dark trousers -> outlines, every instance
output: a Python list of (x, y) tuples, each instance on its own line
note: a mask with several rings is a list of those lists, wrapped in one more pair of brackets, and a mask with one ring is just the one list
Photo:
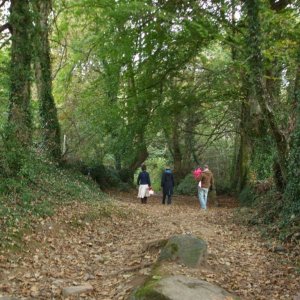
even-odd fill
[(171, 204), (171, 195), (167, 194), (163, 194), (163, 197), (162, 204), (165, 204), (166, 196), (167, 198), (167, 204)]
[(146, 204), (147, 202), (147, 197), (143, 197), (145, 198), (141, 198), (141, 202), (142, 204)]

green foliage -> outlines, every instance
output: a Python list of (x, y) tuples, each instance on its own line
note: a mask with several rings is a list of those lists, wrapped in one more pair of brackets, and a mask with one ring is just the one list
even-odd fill
[(295, 85), (295, 101), (297, 105), (296, 116), (296, 126), (292, 135), (291, 144), (291, 149), (289, 157), (288, 174), (288, 180), (284, 195), (285, 204), (282, 211), (283, 219), (283, 227), (294, 228), (292, 227), (296, 226), (296, 232), (300, 227), (300, 178), (300, 136), (300, 45), (298, 42), (298, 51), (297, 55), (298, 69), (296, 76)]
[(60, 205), (69, 203), (75, 201), (80, 201), (92, 203), (105, 200), (105, 196), (94, 182), (85, 176), (82, 175), (77, 171), (60, 168), (56, 165), (44, 159), (35, 157), (23, 163), (23, 166), (18, 175), (14, 177), (5, 177), (2, 173), (0, 180), (0, 225), (2, 229), (0, 235), (1, 245), (16, 245), (15, 234), (16, 232), (20, 238), (23, 230), (32, 226), (36, 219), (51, 216)]
[(20, 143), (12, 133), (14, 130), (11, 126), (7, 126), (4, 132), (2, 129), (0, 132), (0, 175), (8, 179), (13, 178), (16, 176), (31, 175), (27, 172), (30, 172), (26, 165), (30, 164), (32, 158), (29, 151)]
[(118, 175), (117, 171), (111, 168), (107, 168), (103, 165), (100, 165), (88, 168), (88, 175), (92, 178), (98, 183), (101, 188), (106, 188), (110, 186), (115, 187), (120, 183), (120, 179)]
[(216, 182), (215, 186), (215, 190), (218, 195), (228, 195), (233, 194), (233, 191), (232, 186), (230, 181), (225, 179), (223, 181), (222, 178), (219, 178)]
[(278, 192), (274, 190), (271, 190), (266, 193), (262, 194), (261, 194), (257, 197), (256, 204), (256, 217), (257, 221), (263, 223), (261, 224), (266, 224), (277, 227), (276, 222), (278, 226), (278, 220), (279, 222), (283, 206), (283, 200), (282, 196)]
[[(267, 136), (260, 139), (256, 139), (253, 144), (253, 149), (254, 149), (251, 160), (251, 168), (250, 172), (253, 180), (263, 180), (272, 177), (273, 173), (273, 168), (274, 162), (276, 158), (276, 149), (271, 137)], [(270, 145), (267, 148), (266, 145)]]
[[(59, 21), (63, 31), (71, 30), (71, 34), (66, 34), (67, 38), (72, 37), (69, 42), (72, 46), (69, 51), (66, 66), (58, 75), (55, 87), (57, 97), (63, 104), (62, 110), (64, 115), (62, 127), (67, 129), (73, 152), (86, 160), (92, 157), (101, 164), (106, 154), (113, 154), (121, 160), (123, 168), (128, 168), (135, 162), (144, 148), (145, 140), (144, 132), (148, 134), (146, 138), (148, 143), (155, 137), (157, 129), (153, 129), (161, 121), (160, 117), (168, 107), (161, 106), (162, 100), (160, 84), (164, 85), (170, 81), (165, 78), (171, 72), (179, 73), (197, 54), (198, 49), (207, 45), (217, 35), (217, 27), (208, 14), (202, 14), (200, 7), (191, 7), (190, 3), (183, 4), (171, 3), (166, 6), (159, 3), (147, 3), (135, 0), (114, 2), (107, 6), (95, 5), (95, 1), (84, 1), (90, 5), (77, 5), (70, 9), (63, 12)], [(188, 22), (187, 13), (189, 9), (195, 17)], [(188, 101), (193, 93), (187, 92), (183, 102)], [(77, 147), (77, 140), (85, 140), (81, 147)], [(155, 18), (148, 19), (149, 14), (155, 14)], [(66, 81), (64, 77), (71, 74), (70, 80)], [(181, 103), (180, 107), (185, 107), (185, 103)], [(73, 14), (79, 15), (74, 20)], [(91, 132), (95, 134), (91, 140)], [(167, 99), (167, 93), (162, 96)], [(193, 102), (198, 97), (193, 96)], [(190, 82), (188, 76), (186, 82)], [(75, 123), (76, 127), (71, 125)]]
[(7, 121), (8, 100), (9, 94), (9, 78), (8, 74), (9, 66), (9, 57), (8, 52), (6, 48), (2, 49), (0, 49), (0, 70), (1, 74), (0, 81), (0, 128), (3, 129)]
[(75, 165), (69, 165), (68, 167), (77, 171), (79, 171), (93, 180), (98, 184), (100, 188), (104, 190), (106, 189), (115, 188), (121, 191), (128, 191), (132, 187), (132, 183), (129, 176), (129, 171), (125, 169), (117, 170), (114, 168), (102, 165), (93, 165), (88, 167), (82, 166), (78, 163)]
[(241, 205), (251, 207), (251, 209), (239, 211), (239, 216), (236, 218), (242, 218), (243, 221), (251, 225), (258, 225), (265, 236), (272, 237), (283, 240), (292, 239), (294, 234), (299, 233), (300, 223), (299, 215), (300, 207), (299, 203), (288, 203), (281, 193), (273, 189), (266, 192), (259, 193), (249, 188), (245, 188), (242, 192), (239, 197)]
[(176, 188), (176, 193), (184, 195), (196, 195), (197, 193), (197, 187), (198, 183), (197, 182), (194, 178), (192, 174), (188, 174), (179, 184)]
[(282, 204), (280, 208), (281, 209), (278, 215), (279, 216), (277, 224), (279, 224), (277, 228), (280, 228), (280, 238), (284, 239), (285, 240), (287, 239), (292, 240), (294, 234), (298, 235), (300, 228), (300, 201), (294, 202), (288, 202), (282, 201), (281, 204)]
[(125, 183), (131, 183), (132, 185), (132, 180), (133, 176), (132, 171), (126, 168), (122, 168), (124, 169), (119, 170), (118, 175), (121, 181)]
[(252, 187), (248, 186), (246, 186), (241, 192), (238, 196), (239, 202), (241, 206), (250, 206), (254, 205), (255, 201), (255, 200), (257, 196), (254, 189)]

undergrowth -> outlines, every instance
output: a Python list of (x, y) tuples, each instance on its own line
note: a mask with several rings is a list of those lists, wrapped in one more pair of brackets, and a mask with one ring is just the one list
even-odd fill
[[(103, 193), (95, 182), (87, 177), (77, 172), (60, 167), (46, 160), (31, 157), (28, 162), (23, 164), (23, 168), (19, 171), (18, 175), (13, 177), (6, 177), (5, 174), (1, 174), (0, 183), (0, 241), (1, 247), (15, 247), (21, 241), (23, 233), (31, 229), (33, 224), (44, 218), (53, 215), (60, 206), (70, 204), (75, 201), (85, 202), (90, 204), (103, 202), (108, 199), (107, 195)], [(111, 214), (107, 208), (103, 213), (103, 215)], [(96, 216), (90, 216), (93, 220)]]
[(280, 240), (299, 243), (300, 233), (300, 215), (298, 214), (299, 208), (293, 206), (284, 199), (284, 195), (274, 189), (271, 189), (262, 193), (258, 192), (253, 188), (248, 187), (242, 191), (242, 192), (239, 196), (240, 203), (243, 208), (238, 211), (237, 218), (240, 221), (249, 225), (254, 225), (258, 227), (265, 237), (272, 237)]

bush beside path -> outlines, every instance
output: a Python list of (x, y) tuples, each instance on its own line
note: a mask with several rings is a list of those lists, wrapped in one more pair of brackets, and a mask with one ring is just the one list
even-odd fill
[[(128, 299), (132, 290), (148, 278), (159, 255), (162, 241), (175, 234), (192, 234), (202, 238), (208, 243), (208, 256), (206, 266), (201, 268), (188, 268), (183, 265), (174, 269), (170, 263), (168, 273), (196, 278), (215, 284), (245, 299), (298, 299), (300, 288), (300, 267), (297, 261), (297, 248), (290, 249), (286, 246), (280, 251), (272, 251), (272, 242), (263, 240), (255, 229), (238, 224), (233, 220), (236, 218), (234, 198), (219, 198), (220, 207), (211, 207), (206, 211), (200, 210), (196, 197), (179, 196), (174, 198), (174, 203), (170, 206), (161, 206), (159, 197), (152, 197), (146, 205), (140, 204), (134, 193), (111, 192), (110, 196), (115, 199), (112, 204), (108, 203), (103, 206), (93, 206), (76, 202), (57, 211), (55, 215), (44, 220), (36, 227), (36, 232), (24, 235), (23, 240), (24, 247), (23, 251), (7, 253), (4, 249), (0, 254), (0, 297), (8, 296), (20, 299), (99, 299), (103, 300), (116, 299)], [(66, 294), (67, 289), (76, 286), (87, 288), (79, 295)]]

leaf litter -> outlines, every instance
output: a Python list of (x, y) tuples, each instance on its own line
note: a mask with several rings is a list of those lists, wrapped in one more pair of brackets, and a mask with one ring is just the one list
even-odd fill
[[(198, 269), (190, 269), (183, 266), (175, 268), (170, 264), (168, 272), (194, 277), (218, 284), (225, 289), (238, 295), (243, 299), (255, 300), (262, 299), (298, 299), (300, 288), (299, 256), (296, 247), (279, 252), (272, 252), (255, 228), (241, 225), (234, 222), (234, 200), (230, 198), (220, 198), (221, 206), (216, 208), (211, 207), (206, 211), (201, 211), (196, 197), (176, 196), (171, 206), (161, 206), (159, 197), (151, 197), (146, 205), (141, 205), (132, 193), (112, 192), (116, 200), (102, 215), (101, 206), (92, 210), (88, 205), (76, 202), (57, 211), (55, 215), (46, 219), (41, 219), (37, 222), (35, 231), (23, 237), (24, 250), (19, 252), (0, 252), (0, 296), (14, 296), (20, 299), (86, 299), (117, 300), (128, 299), (131, 291), (151, 274), (151, 266), (156, 262), (162, 241), (175, 234), (195, 234), (208, 242), (208, 260), (206, 266)], [(94, 290), (75, 296), (63, 296), (63, 288), (83, 285), (91, 285)]]

